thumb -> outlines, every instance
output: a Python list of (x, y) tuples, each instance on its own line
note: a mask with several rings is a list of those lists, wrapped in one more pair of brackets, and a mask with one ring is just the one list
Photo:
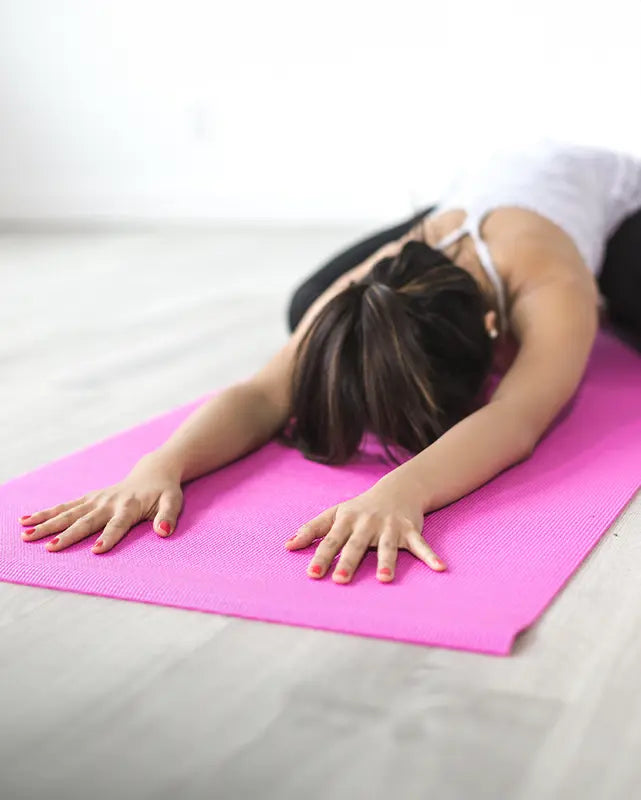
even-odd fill
[(159, 499), (158, 510), (153, 523), (154, 530), (162, 537), (166, 537), (172, 534), (176, 527), (177, 519), (183, 504), (183, 493), (180, 488), (176, 488), (163, 491)]

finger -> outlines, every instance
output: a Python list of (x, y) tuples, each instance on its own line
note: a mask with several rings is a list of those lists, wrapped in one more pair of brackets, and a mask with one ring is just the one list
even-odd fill
[(183, 493), (181, 489), (164, 490), (160, 496), (158, 510), (153, 525), (154, 529), (161, 537), (165, 538), (173, 533), (176, 527), (177, 520), (183, 504)]
[(87, 498), (86, 496), (42, 510), (29, 515), (24, 515), (18, 519), (21, 524), (31, 527), (42, 523), (52, 518), (57, 516), (63, 512), (85, 502)]
[(348, 539), (352, 531), (352, 523), (345, 520), (339, 520), (332, 527), (321, 543), (318, 546), (314, 556), (308, 566), (307, 571), (308, 575), (312, 577), (319, 578), (323, 577), (331, 564), (336, 554)]
[(89, 536), (102, 528), (109, 516), (109, 510), (104, 507), (96, 509), (90, 513), (83, 516), (75, 522), (68, 528), (46, 544), (46, 549), (51, 552), (57, 552)]
[(398, 555), (398, 534), (390, 524), (384, 528), (378, 542), (377, 553), (377, 578), (382, 582), (389, 582), (393, 580), (395, 573)]
[(380, 519), (366, 514), (361, 514), (352, 525), (352, 530), (348, 539), (343, 548), (333, 573), (332, 578), (339, 583), (349, 583), (357, 569), (375, 536), (381, 523)]
[(67, 509), (61, 513), (34, 527), (21, 532), (25, 541), (34, 541), (50, 535), (54, 533), (58, 533), (67, 529), (78, 520), (93, 510), (95, 505), (89, 501), (72, 507), (66, 503)]
[(100, 536), (91, 548), (92, 552), (97, 554), (107, 552), (112, 549), (117, 543), (121, 541), (128, 532), (140, 519), (140, 515), (131, 509), (121, 508), (107, 522)]
[(295, 549), (309, 546), (315, 539), (326, 535), (333, 525), (338, 504), (327, 509), (317, 516), (300, 527), (295, 535), (284, 544), (290, 549)]
[(362, 518), (353, 526), (353, 530), (343, 548), (332, 576), (337, 583), (346, 583), (350, 581), (354, 573), (362, 561), (376, 532), (377, 522), (369, 518)]
[(434, 570), (442, 571), (448, 567), (444, 564), (426, 542), (421, 533), (418, 533), (414, 528), (405, 534), (404, 539), (403, 546), (419, 559), (423, 561)]

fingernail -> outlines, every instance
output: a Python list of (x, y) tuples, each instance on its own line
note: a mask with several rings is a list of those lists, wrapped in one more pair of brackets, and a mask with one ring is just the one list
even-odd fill
[(26, 514), (18, 518), (22, 521), (23, 520), (29, 519), (31, 516), (31, 514)]
[(386, 567), (383, 567), (379, 569), (378, 572), (383, 575), (391, 575), (391, 571), (390, 569)]
[(288, 543), (295, 540), (296, 539), (296, 535), (293, 536), (286, 540), (286, 543)]
[(340, 569), (336, 570), (335, 574), (342, 577), (347, 577), (348, 575), (348, 571), (345, 569)]
[(446, 566), (440, 559), (436, 557), (434, 560), (436, 566), (443, 568)]
[(159, 528), (165, 532), (167, 534), (171, 533), (170, 532), (170, 525), (167, 521), (163, 521), (159, 524)]
[(30, 528), (23, 531), (24, 536), (25, 535), (30, 535), (34, 533), (35, 529), (36, 528)]
[(100, 539), (95, 542), (94, 547), (101, 547), (104, 545), (104, 541)]
[(57, 537), (52, 540), (51, 540), (50, 544), (52, 545), (56, 545), (58, 544), (60, 540), (59, 537)]
[(320, 574), (321, 570), (321, 566), (319, 565), (313, 565), (311, 568), (311, 572), (313, 572), (315, 574)]

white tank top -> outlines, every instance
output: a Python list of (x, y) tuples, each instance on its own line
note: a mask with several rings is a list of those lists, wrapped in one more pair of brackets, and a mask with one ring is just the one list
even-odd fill
[(555, 223), (573, 239), (588, 268), (595, 276), (599, 274), (607, 241), (624, 219), (641, 207), (641, 161), (631, 156), (597, 148), (564, 144), (545, 140), (517, 150), (496, 152), (481, 164), (460, 174), (441, 198), (428, 217), (455, 208), (468, 212), (463, 225), (450, 233), (434, 246), (439, 249), (445, 248), (467, 234), (472, 238), (480, 261), (496, 289), (503, 330), (507, 329), (505, 290), (488, 248), (479, 232), (485, 215), (499, 206), (515, 206), (535, 211)]

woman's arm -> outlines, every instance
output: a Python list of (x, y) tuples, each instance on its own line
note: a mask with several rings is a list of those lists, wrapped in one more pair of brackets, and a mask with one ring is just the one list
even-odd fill
[(393, 247), (395, 242), (383, 247), (367, 261), (339, 277), (310, 305), (289, 339), (268, 362), (249, 379), (230, 387), (204, 403), (190, 415), (163, 445), (148, 455), (153, 459), (159, 459), (177, 475), (181, 482), (193, 479), (216, 469), (252, 451), (270, 440), (289, 418), (291, 405), (291, 382), (297, 346), (320, 309), (338, 292), (347, 286), (350, 280), (358, 280), (371, 265)]
[(415, 487), (425, 513), (455, 501), (477, 488), (505, 469), (529, 457), (558, 415), (575, 394), (583, 378), (599, 327), (595, 291), (590, 281), (581, 276), (576, 278), (559, 278), (521, 295), (513, 303), (510, 314), (510, 324), (521, 344), (515, 360), (492, 393), (488, 403), (460, 421), (420, 453), (382, 478), (387, 484), (397, 480)]
[(248, 381), (234, 384), (203, 403), (177, 428), (165, 443), (147, 455), (153, 459), (159, 459), (174, 473), (181, 483), (204, 475), (254, 450), (269, 440), (282, 424), (282, 414), (276, 403), (258, 386)]
[(398, 253), (409, 237), (405, 236), (384, 245), (361, 264), (341, 276), (312, 303), (286, 345), (251, 379), (231, 386), (204, 403), (192, 413), (161, 447), (148, 455), (155, 459), (160, 459), (184, 482), (201, 476), (245, 455), (269, 441), (288, 419), (291, 400), (289, 395), (295, 348), (314, 317), (325, 303), (352, 280), (357, 280), (364, 276), (379, 259)]
[(527, 436), (522, 417), (509, 403), (494, 402), (483, 406), (457, 423), (437, 440), (415, 456), (382, 477), (378, 484), (389, 486), (393, 493), (395, 485), (411, 492), (418, 501), (425, 515), (457, 500), (474, 491), (508, 468), (528, 458), (532, 454), (534, 446)]

